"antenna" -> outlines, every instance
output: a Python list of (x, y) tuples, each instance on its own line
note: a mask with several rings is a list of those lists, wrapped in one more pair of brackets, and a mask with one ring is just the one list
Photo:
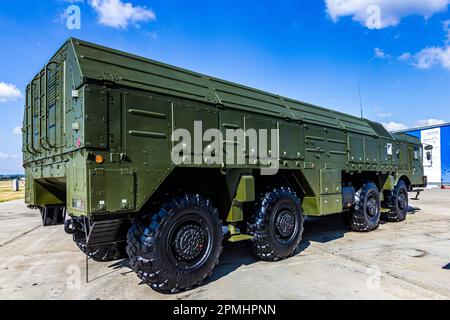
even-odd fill
[[(362, 120), (364, 118), (363, 111), (363, 106), (361, 90), (360, 77), (360, 67), (363, 65), (361, 64), (357, 66), (357, 76), (358, 88), (360, 107), (360, 112)], [(367, 64), (371, 62), (378, 57), (376, 55), (373, 57), (364, 64)]]
[(359, 71), (359, 67), (357, 70), (357, 74), (358, 90), (359, 96), (360, 108), (360, 112), (362, 120), (364, 118), (363, 115), (363, 107), (361, 91), (360, 80)]

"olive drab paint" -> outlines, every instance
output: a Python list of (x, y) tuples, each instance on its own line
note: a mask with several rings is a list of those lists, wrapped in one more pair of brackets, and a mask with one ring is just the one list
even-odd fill
[[(265, 130), (277, 138), (267, 137), (269, 151), (278, 150), (277, 165), (279, 174), (289, 173), (302, 192), (304, 213), (308, 215), (324, 215), (342, 212), (342, 188), (350, 177), (367, 174), (379, 177), (378, 184), (388, 190), (401, 178), (407, 180), (411, 186), (423, 184), (423, 164), (412, 155), (422, 147), (419, 139), (406, 135), (390, 134), (378, 123), (254, 89), (79, 40), (69, 39), (27, 86), (23, 138), (24, 165), (26, 174), (26, 203), (31, 206), (64, 205), (71, 216), (91, 216), (99, 214), (138, 213), (165, 182), (175, 191), (177, 178), (181, 171), (187, 176), (186, 170), (195, 169), (195, 180), (204, 182), (198, 172), (219, 172), (224, 178), (222, 182), (207, 188), (206, 192), (220, 192), (225, 204), (221, 209), (223, 215), (243, 219), (238, 205), (233, 206), (241, 176), (257, 176), (264, 166), (261, 155), (252, 160), (246, 141), (227, 141), (226, 129), (240, 130)], [(186, 129), (193, 137), (195, 121), (201, 121), (203, 134), (210, 129), (220, 130), (224, 136), (222, 144), (234, 144), (236, 153), (224, 154), (222, 164), (215, 161), (188, 161), (174, 164), (172, 160), (172, 149), (178, 144), (171, 138), (176, 129)], [(238, 152), (245, 155), (245, 163), (235, 163)], [(248, 180), (248, 193), (253, 200), (253, 180)], [(185, 151), (182, 147), (178, 152), (192, 153), (195, 148), (189, 146)], [(205, 150), (208, 142), (203, 141), (198, 150)], [(203, 158), (204, 154), (188, 154)]]

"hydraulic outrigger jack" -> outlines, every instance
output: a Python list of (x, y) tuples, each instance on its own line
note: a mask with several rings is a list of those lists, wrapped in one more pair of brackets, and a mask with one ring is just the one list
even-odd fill
[(424, 191), (424, 189), (416, 189), (411, 191), (416, 192), (416, 196), (413, 198), (411, 199), (413, 200), (417, 200), (415, 201), (419, 200), (419, 196), (422, 191)]

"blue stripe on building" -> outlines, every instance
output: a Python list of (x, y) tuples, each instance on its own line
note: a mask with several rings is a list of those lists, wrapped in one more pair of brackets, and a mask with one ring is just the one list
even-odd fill
[(442, 173), (442, 177), (443, 183), (448, 184), (450, 183), (450, 125), (445, 126), (441, 127), (441, 143)]

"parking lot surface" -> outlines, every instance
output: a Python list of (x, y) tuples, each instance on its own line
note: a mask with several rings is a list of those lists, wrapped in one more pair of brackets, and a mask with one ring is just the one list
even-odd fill
[(22, 200), (0, 203), (0, 299), (450, 299), (450, 190), (432, 189), (422, 193), (419, 201), (410, 201), (411, 211), (406, 221), (401, 223), (383, 223), (378, 230), (370, 233), (353, 233), (345, 228), (339, 216), (320, 218), (308, 218), (305, 224), (305, 234), (298, 253), (290, 259), (274, 263), (260, 262), (253, 259), (244, 243), (226, 244), (221, 260), (212, 277), (202, 287), (175, 295), (160, 294), (143, 285), (129, 267), (127, 260), (105, 263), (89, 262), (89, 283), (85, 281), (85, 256), (79, 251), (69, 235), (65, 234), (62, 226), (42, 228), (38, 211), (27, 209)]

